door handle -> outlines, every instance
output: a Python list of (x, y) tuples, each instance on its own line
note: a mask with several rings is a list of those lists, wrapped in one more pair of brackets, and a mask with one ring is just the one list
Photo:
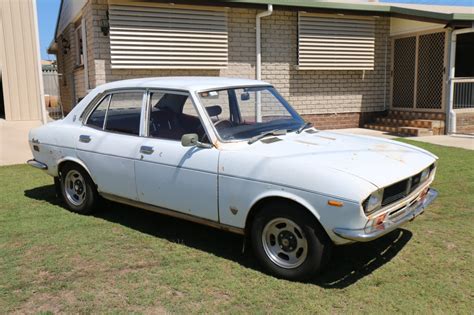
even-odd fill
[(85, 143), (89, 143), (91, 141), (91, 137), (88, 135), (80, 135), (79, 140), (81, 142)]
[(153, 147), (149, 146), (141, 146), (140, 151), (140, 153), (147, 154), (152, 154), (154, 151)]

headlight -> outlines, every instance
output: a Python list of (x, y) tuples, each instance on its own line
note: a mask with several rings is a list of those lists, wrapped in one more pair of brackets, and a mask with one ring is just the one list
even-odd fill
[(430, 167), (429, 167), (425, 169), (424, 169), (421, 174), (420, 181), (421, 182), (423, 182), (429, 177), (430, 173)]
[(385, 190), (381, 189), (373, 193), (363, 202), (364, 212), (367, 214), (375, 211), (381, 208), (383, 197), (383, 193), (384, 191)]

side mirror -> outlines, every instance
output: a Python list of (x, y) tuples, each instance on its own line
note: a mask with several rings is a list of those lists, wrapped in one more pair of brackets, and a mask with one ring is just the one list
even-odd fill
[(198, 135), (196, 134), (184, 134), (181, 139), (181, 143), (183, 147), (195, 146), (197, 144), (198, 140)]
[(244, 101), (248, 101), (250, 98), (250, 96), (248, 92), (245, 92), (241, 94), (241, 100)]
[(211, 144), (203, 143), (199, 141), (199, 138), (197, 134), (184, 134), (181, 139), (181, 143), (183, 147), (190, 147), (195, 146), (201, 148), (211, 148), (212, 146)]

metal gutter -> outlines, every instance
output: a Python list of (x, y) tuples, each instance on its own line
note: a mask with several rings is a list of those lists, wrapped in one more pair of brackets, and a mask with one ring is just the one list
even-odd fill
[[(335, 11), (343, 10), (361, 14), (376, 14), (393, 16), (398, 17), (403, 17), (425, 21), (445, 23), (456, 21), (474, 21), (474, 13), (443, 13), (409, 8), (392, 5), (361, 3), (348, 3), (326, 2), (317, 2), (309, 0), (222, 0), (220, 1), (214, 1), (213, 4), (232, 5), (264, 5), (273, 4), (274, 7), (278, 7), (300, 9), (317, 9)], [(176, 3), (190, 1), (181, 1), (177, 0)], [(211, 4), (206, 1), (201, 4)]]

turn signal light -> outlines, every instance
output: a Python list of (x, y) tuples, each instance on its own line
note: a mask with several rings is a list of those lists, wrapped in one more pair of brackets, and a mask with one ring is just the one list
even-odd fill
[(332, 200), (328, 200), (328, 205), (338, 207), (342, 207), (344, 205), (343, 202)]

